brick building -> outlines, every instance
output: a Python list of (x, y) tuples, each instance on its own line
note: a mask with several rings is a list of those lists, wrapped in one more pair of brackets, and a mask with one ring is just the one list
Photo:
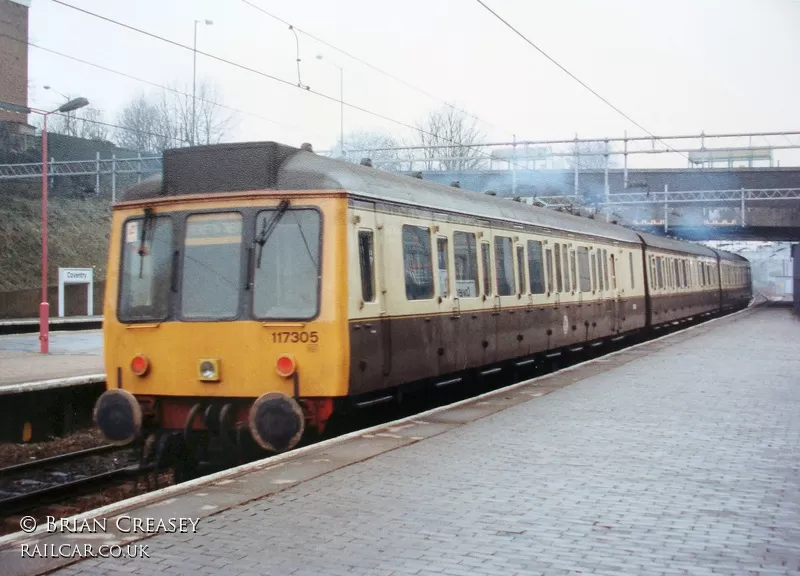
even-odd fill
[[(28, 105), (28, 15), (30, 0), (0, 0), (0, 101), (23, 106)], [(34, 128), (28, 124), (26, 115), (17, 113), (0, 111), (0, 150), (21, 151), (25, 150), (33, 145)]]

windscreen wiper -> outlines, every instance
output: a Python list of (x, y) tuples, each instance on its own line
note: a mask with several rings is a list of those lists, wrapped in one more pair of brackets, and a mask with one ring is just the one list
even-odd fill
[(263, 248), (279, 221), (285, 213), (288, 208), (290, 203), (289, 200), (284, 199), (279, 204), (275, 213), (271, 219), (264, 219), (261, 231), (255, 239), (255, 243), (259, 245), (257, 257), (257, 263), (256, 268), (260, 268)]
[(140, 267), (139, 278), (143, 278), (143, 268), (144, 256), (147, 255), (146, 240), (146, 235), (148, 226), (153, 220), (153, 208), (144, 208), (144, 217), (142, 225), (142, 230), (138, 252), (140, 259)]

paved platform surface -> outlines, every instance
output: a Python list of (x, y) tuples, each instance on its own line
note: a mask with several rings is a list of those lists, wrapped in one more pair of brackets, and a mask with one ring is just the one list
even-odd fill
[(0, 388), (17, 384), (104, 373), (102, 330), (73, 332), (50, 332), (50, 355), (40, 355), (38, 334), (12, 335), (0, 336)]
[[(116, 509), (141, 517), (201, 517), (196, 533), (161, 533), (142, 541), (151, 558), (85, 560), (56, 572), (61, 575), (93, 574), (402, 575), (414, 574), (479, 575), (587, 574), (626, 575), (797, 574), (800, 567), (800, 384), (800, 323), (786, 310), (752, 310), (557, 373), (473, 403), (422, 416), (379, 433), (307, 449), (221, 481), (219, 475), (181, 494), (179, 485), (145, 506)], [(19, 545), (0, 547), (0, 559), (10, 574), (33, 573), (54, 565), (19, 559)], [(52, 535), (27, 536), (30, 545), (59, 541)], [(82, 544), (77, 535), (62, 535), (60, 541)]]

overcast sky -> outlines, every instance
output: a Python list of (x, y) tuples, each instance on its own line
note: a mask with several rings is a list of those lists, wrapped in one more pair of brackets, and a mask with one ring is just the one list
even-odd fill
[[(800, 52), (800, 2), (787, 0), (485, 0), (494, 9), (552, 57), (643, 126), (657, 134), (800, 130), (798, 56)], [(617, 136), (642, 132), (556, 67), (473, 0), (334, 0), (249, 0), (296, 26), (437, 97), (429, 98), (300, 33), (301, 76), (303, 83), (338, 100), (340, 65), (344, 70), (344, 101), (411, 125), (445, 99), (481, 118), (480, 127), (488, 140), (535, 139)], [(213, 26), (199, 26), (197, 48), (296, 84), (297, 80), (295, 37), (288, 27), (239, 0), (66, 0), (76, 5), (191, 47), (194, 19), (212, 19)], [(30, 40), (40, 46), (160, 84), (179, 82), (191, 90), (193, 52), (125, 29), (48, 0), (33, 0), (30, 13)], [(308, 140), (318, 149), (331, 147), (339, 137), (339, 103), (202, 56), (198, 56), (198, 78), (208, 78), (220, 87), (225, 104), (262, 117), (234, 113), (236, 128), (228, 140), (275, 140), (295, 145)], [(83, 95), (112, 122), (129, 99), (158, 89), (33, 47), (30, 51), (31, 106), (51, 107), (64, 100), (42, 86), (48, 85), (70, 96)], [(346, 107), (344, 131), (381, 129), (409, 139), (409, 129)], [(786, 144), (785, 137), (752, 144)]]

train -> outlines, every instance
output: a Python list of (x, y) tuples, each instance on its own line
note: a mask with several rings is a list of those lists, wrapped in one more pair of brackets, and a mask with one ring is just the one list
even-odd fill
[(752, 296), (749, 261), (739, 255), (484, 194), (330, 158), (272, 141), (189, 147), (164, 151), (162, 175), (129, 188), (113, 207), (104, 309), (104, 339), (107, 388), (95, 405), (94, 420), (108, 441), (120, 444), (141, 441), (160, 462), (195, 460), (210, 444), (238, 457), (251, 448), (266, 454), (287, 451), (307, 436), (324, 434), (331, 418), (360, 407), (401, 400), (405, 391), (461, 385), (476, 378), (524, 366), (560, 350), (593, 345), (677, 323), (746, 308)]

